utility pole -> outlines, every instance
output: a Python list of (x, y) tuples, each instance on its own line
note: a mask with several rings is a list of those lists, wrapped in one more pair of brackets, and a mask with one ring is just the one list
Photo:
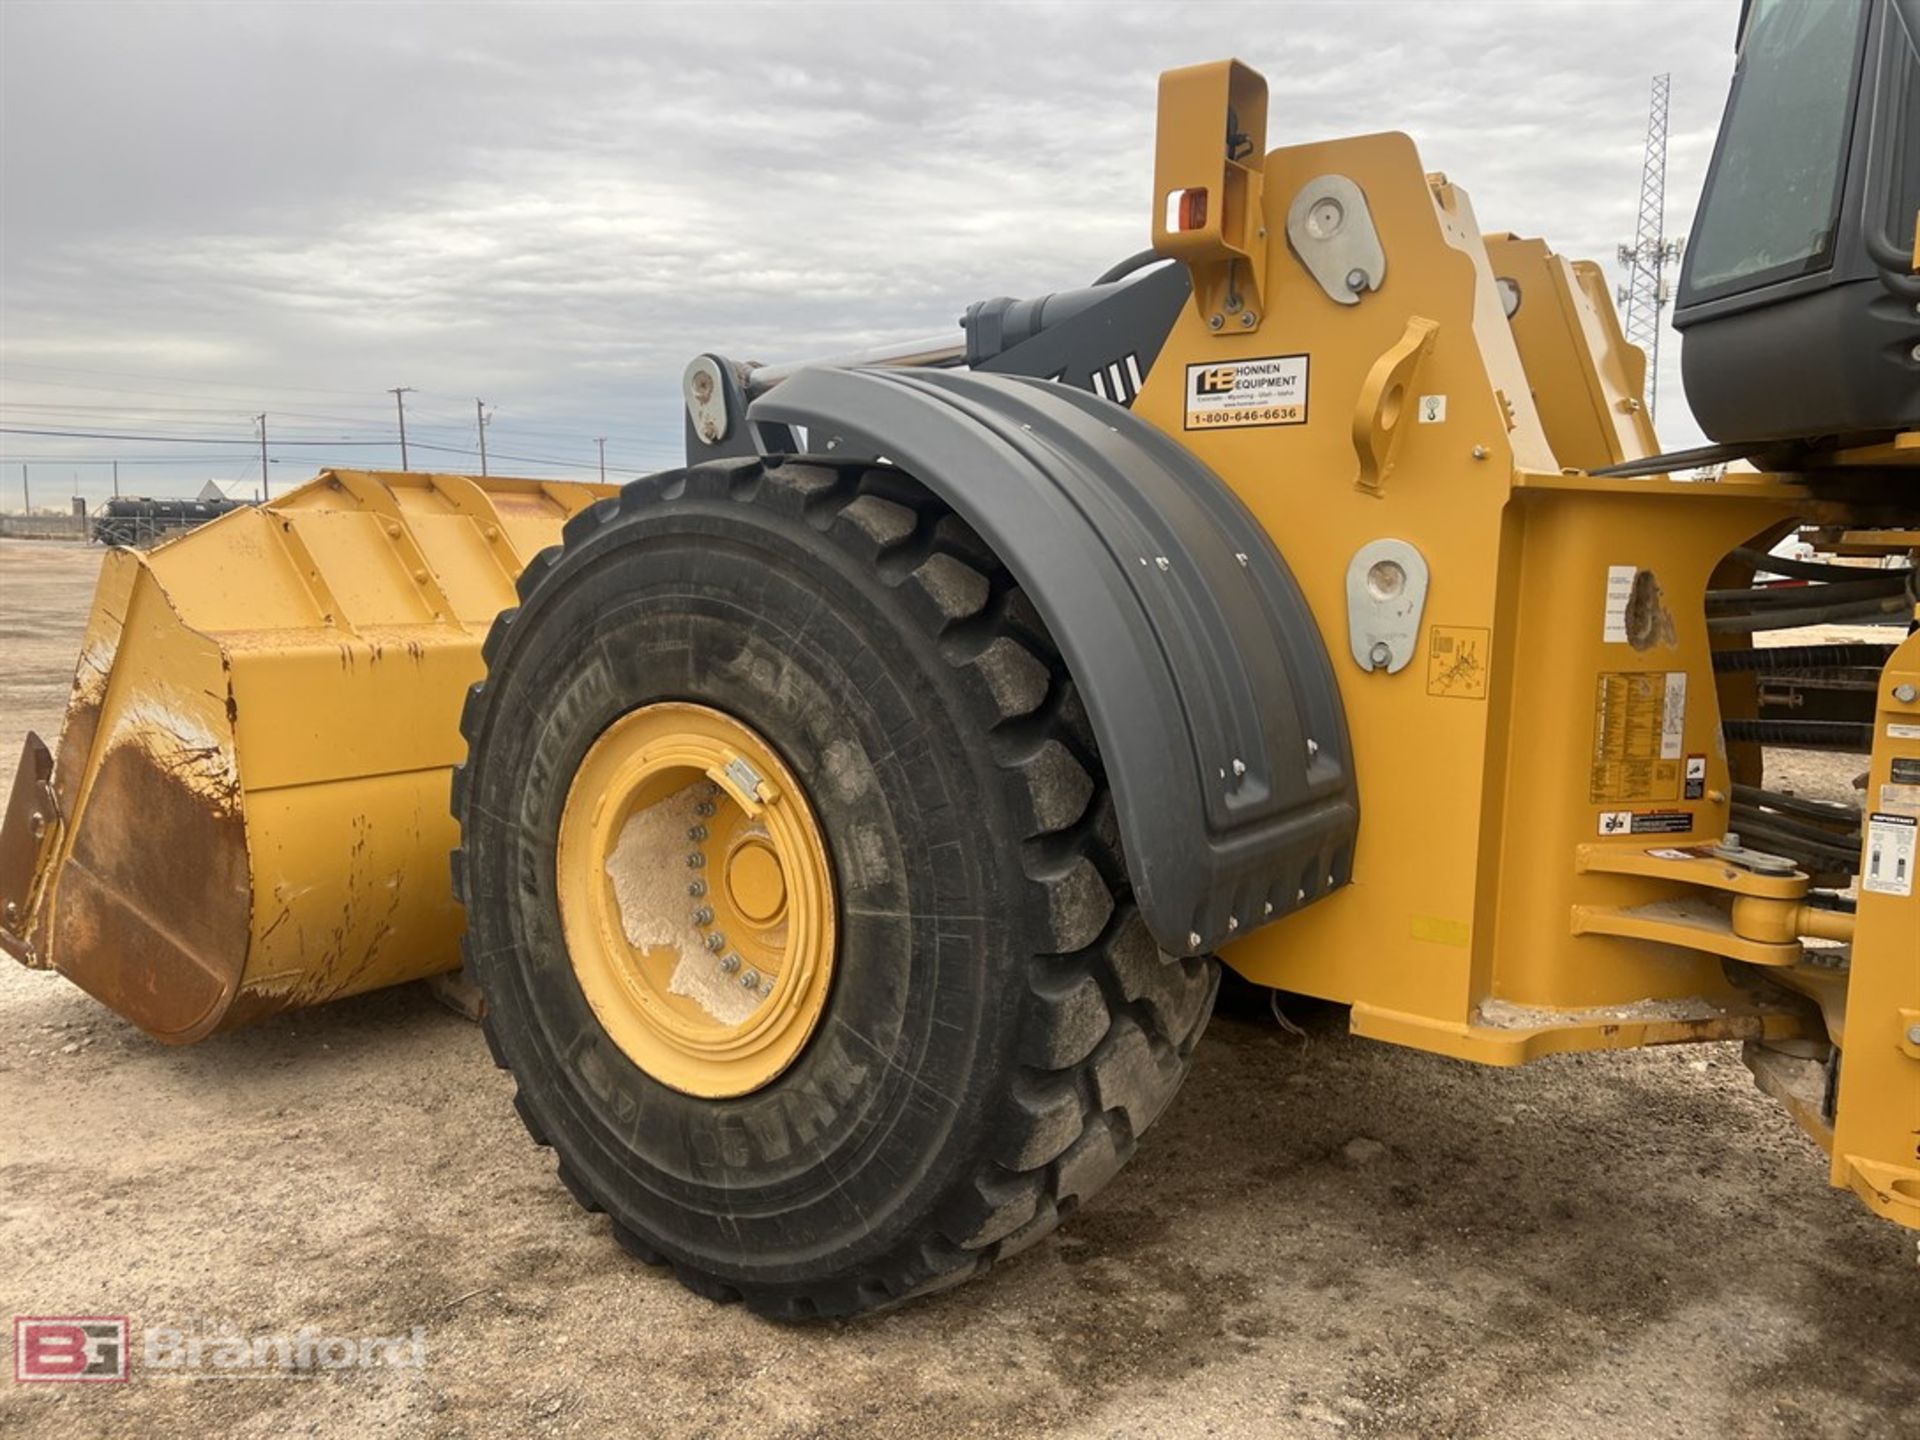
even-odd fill
[(1664, 189), (1667, 151), (1670, 74), (1653, 76), (1635, 243), (1618, 247), (1617, 256), (1627, 275), (1626, 283), (1617, 288), (1617, 300), (1625, 306), (1624, 325), (1626, 340), (1642, 349), (1647, 359), (1646, 399), (1650, 417), (1657, 418), (1660, 331), (1668, 293), (1663, 267), (1679, 258), (1684, 242), (1664, 239)]
[(118, 475), (118, 461), (113, 461), (112, 465), (113, 487), (114, 495), (116, 499), (120, 497), (120, 491)]
[(476, 411), (481, 475), (485, 478), (488, 474), (488, 463), (486, 445), (486, 431), (489, 418), (485, 410), (484, 402), (476, 397)]
[(23, 506), (26, 514), (31, 515), (31, 506), (28, 471), (28, 466), (25, 462), (21, 464), (23, 495)]
[(269, 496), (267, 425), (267, 415), (263, 412), (255, 417), (259, 428), (261, 471), (261, 499), (263, 503)]
[(599, 479), (603, 484), (606, 479), (605, 450), (606, 437), (596, 437), (596, 443), (599, 449)]
[(404, 394), (411, 391), (413, 387), (391, 387), (390, 392), (395, 395), (399, 426), (399, 439), (401, 466), (403, 472), (409, 470), (405, 425)]

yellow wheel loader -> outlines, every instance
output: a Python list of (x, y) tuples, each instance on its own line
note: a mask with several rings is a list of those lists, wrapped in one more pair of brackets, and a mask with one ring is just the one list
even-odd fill
[[(1888, 1220), (1920, 1228), (1920, 650), (1913, 565), (1920, 519), (1920, 0), (1813, 6), (1755, 0), (1677, 298), (1687, 388), (1712, 447), (1662, 455), (1600, 269), (1479, 224), (1465, 195), (1397, 133), (1266, 147), (1266, 83), (1234, 61), (1162, 77), (1150, 250), (1076, 291), (972, 305), (957, 338), (778, 368), (702, 354), (685, 372), (687, 466), (619, 487), (339, 471), (153, 550), (109, 555), (57, 753), (30, 738), (0, 836), (0, 940), (26, 965), (53, 967), (163, 1041), (190, 1042), (251, 1018), (465, 966), (527, 1128), (626, 1248), (700, 1292), (780, 1317), (855, 1314), (954, 1284), (1033, 1243), (1111, 1179), (1176, 1092), (1214, 1003), (1218, 972), (1347, 1004), (1356, 1033), (1495, 1066), (1580, 1050), (1742, 1039), (1754, 1074), (1831, 1157), (1831, 1178)], [(1857, 807), (1769, 785), (1766, 746), (1857, 753)], [(1771, 553), (1804, 532), (1824, 561)]]

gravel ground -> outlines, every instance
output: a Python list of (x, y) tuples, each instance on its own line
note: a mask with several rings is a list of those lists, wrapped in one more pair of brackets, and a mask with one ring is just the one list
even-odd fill
[[(601, 1220), (578, 1212), (522, 1130), (477, 1031), (412, 986), (280, 1019), (181, 1051), (155, 1045), (57, 977), (0, 965), (0, 1304), (14, 1314), (129, 1314), (136, 1334), (159, 1325), (360, 1335), (427, 1332), (424, 1366), (276, 1381), (182, 1380), (139, 1368), (128, 1386), (18, 1386), (0, 1391), (0, 1432), (24, 1436), (289, 1435), (981, 1436), (1480, 1435), (1912, 1436), (1920, 1412), (1920, 1278), (1913, 1239), (1825, 1185), (1819, 1154), (1752, 1084), (1731, 1045), (1574, 1057), (1501, 1073), (1349, 1038), (1336, 1007), (1294, 1004), (1301, 1038), (1258, 1016), (1216, 1018), (1187, 1087), (1120, 1180), (1057, 1235), (985, 1280), (879, 1319), (792, 1330), (702, 1302), (619, 1253)], [(23, 730), (56, 728), (99, 551), (0, 541), (0, 743), (9, 766)]]

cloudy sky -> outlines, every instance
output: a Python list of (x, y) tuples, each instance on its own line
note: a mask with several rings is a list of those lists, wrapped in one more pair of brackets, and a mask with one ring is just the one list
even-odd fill
[[(1498, 3), (972, 4), (123, 4), (5, 0), (0, 23), (0, 505), (18, 506), (24, 460), (39, 504), (111, 493), (113, 457), (126, 493), (188, 493), (206, 479), (258, 476), (253, 415), (267, 413), (276, 488), (329, 463), (396, 465), (391, 387), (406, 386), (415, 467), (474, 469), (474, 398), (490, 402), (495, 473), (593, 474), (600, 436), (616, 476), (673, 463), (680, 451), (679, 372), (700, 349), (772, 361), (939, 333), (974, 299), (1077, 285), (1147, 241), (1155, 74), (1232, 53), (1265, 71), (1272, 89), (1269, 143), (1400, 128), (1472, 195), (1484, 226), (1548, 236), (1564, 254), (1608, 259), (1634, 228), (1650, 75), (1673, 73), (1668, 233), (1688, 225), (1727, 85), (1738, 0)], [(1693, 442), (1671, 345), (1663, 365), (1662, 430), (1669, 445)]]

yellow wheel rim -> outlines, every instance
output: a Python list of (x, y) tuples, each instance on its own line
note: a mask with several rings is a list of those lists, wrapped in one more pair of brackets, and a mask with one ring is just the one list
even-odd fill
[(798, 781), (766, 741), (747, 725), (713, 708), (677, 702), (647, 705), (616, 720), (589, 749), (570, 785), (558, 835), (557, 878), (562, 928), (573, 970), (601, 1026), (635, 1064), (676, 1091), (713, 1098), (744, 1095), (771, 1082), (794, 1061), (817, 1026), (830, 987), (835, 951), (835, 898), (822, 830)]

